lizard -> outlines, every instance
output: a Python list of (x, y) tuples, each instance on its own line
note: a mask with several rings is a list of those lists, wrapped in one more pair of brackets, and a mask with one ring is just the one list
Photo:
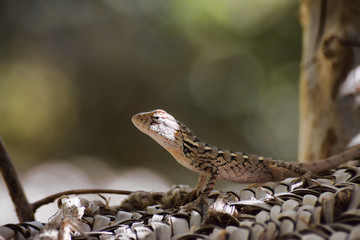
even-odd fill
[[(275, 160), (269, 157), (264, 157), (242, 152), (236, 152), (212, 146), (198, 139), (192, 131), (181, 122), (176, 120), (172, 115), (163, 110), (158, 109), (154, 111), (139, 113), (132, 117), (132, 121), (138, 129), (152, 138), (170, 153), (180, 164), (193, 171), (200, 173), (199, 179), (195, 191), (201, 195), (193, 202), (189, 203), (188, 207), (193, 207), (204, 201), (215, 187), (216, 182), (219, 178), (227, 181), (239, 183), (259, 183), (273, 181), (280, 181), (286, 178), (293, 177), (311, 177), (320, 172), (328, 170), (348, 161), (360, 156), (360, 145), (351, 148), (337, 155), (324, 159), (311, 162), (289, 162), (281, 160)], [(209, 179), (206, 185), (205, 184), (208, 177)]]

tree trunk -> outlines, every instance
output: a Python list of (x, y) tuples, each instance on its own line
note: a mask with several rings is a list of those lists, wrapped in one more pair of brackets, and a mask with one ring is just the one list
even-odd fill
[(356, 0), (347, 0), (343, 1), (333, 0), (303, 0), (300, 11), (300, 19), (303, 29), (303, 47), (300, 86), (300, 127), (299, 150), (299, 161), (304, 162), (325, 158), (340, 152), (349, 147), (360, 143), (360, 24), (360, 2)]

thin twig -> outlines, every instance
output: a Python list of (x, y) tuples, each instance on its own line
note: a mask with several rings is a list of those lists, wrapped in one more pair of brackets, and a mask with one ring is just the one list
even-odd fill
[(31, 208), (34, 213), (38, 208), (42, 206), (50, 203), (54, 201), (58, 198), (65, 195), (80, 194), (117, 194), (128, 195), (134, 192), (134, 191), (119, 190), (105, 189), (77, 189), (73, 190), (70, 190), (57, 193), (46, 197), (35, 202), (31, 204)]
[(0, 170), (2, 174), (8, 189), (8, 191), (12, 199), (18, 218), (20, 222), (30, 221), (34, 221), (34, 212), (33, 212), (30, 204), (27, 199), (20, 181), (14, 166), (8, 154), (4, 142), (0, 136)]

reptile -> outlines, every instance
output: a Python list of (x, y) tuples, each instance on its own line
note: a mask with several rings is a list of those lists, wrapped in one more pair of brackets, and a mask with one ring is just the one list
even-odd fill
[[(360, 156), (360, 145), (351, 148), (337, 155), (325, 159), (312, 162), (288, 162), (281, 160), (275, 160), (271, 158), (227, 150), (212, 146), (198, 139), (189, 128), (175, 118), (164, 110), (154, 110), (154, 111), (139, 113), (132, 117), (132, 121), (138, 129), (152, 138), (170, 153), (180, 164), (193, 171), (200, 173), (199, 179), (195, 190), (200, 196), (195, 200), (191, 206), (196, 205), (207, 198), (215, 186), (217, 179), (221, 179), (232, 182), (241, 183), (258, 183), (272, 181), (280, 181), (289, 177), (314, 177), (317, 173), (328, 170), (348, 161)], [(208, 177), (209, 179), (206, 185), (205, 184)]]

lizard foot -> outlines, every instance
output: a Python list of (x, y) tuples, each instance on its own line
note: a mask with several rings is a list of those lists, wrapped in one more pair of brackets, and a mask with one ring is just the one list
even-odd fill
[(296, 183), (300, 183), (300, 181), (303, 185), (303, 187), (307, 187), (312, 185), (316, 185), (321, 186), (321, 183), (315, 179), (314, 180), (315, 175), (310, 172), (309, 172), (305, 173), (305, 174), (292, 182)]
[(181, 205), (186, 205), (184, 204), (190, 203), (194, 201), (196, 201), (199, 196), (199, 193), (197, 189), (194, 189), (192, 190), (185, 195), (181, 202)]
[(186, 204), (180, 207), (181, 210), (189, 211), (194, 210), (200, 211), (202, 206), (202, 204), (206, 204), (207, 205), (206, 199), (201, 196), (196, 199), (196, 200)]

